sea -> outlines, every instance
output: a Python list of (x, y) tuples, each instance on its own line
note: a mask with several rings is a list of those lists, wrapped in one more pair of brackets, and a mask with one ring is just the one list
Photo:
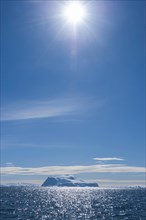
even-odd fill
[(105, 188), (92, 188), (88, 187), (83, 188), (77, 187), (72, 188), (70, 187), (39, 187), (17, 186), (9, 186), (5, 187), (1, 187), (0, 208), (0, 219), (3, 220), (70, 220), (90, 220), (88, 219), (95, 220), (146, 220), (146, 188), (124, 188), (120, 189), (112, 188), (109, 189)]

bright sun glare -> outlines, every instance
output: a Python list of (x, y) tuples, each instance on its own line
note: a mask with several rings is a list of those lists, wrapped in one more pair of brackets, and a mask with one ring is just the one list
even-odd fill
[(72, 24), (74, 25), (78, 25), (79, 24), (84, 20), (86, 12), (85, 14), (85, 8), (83, 4), (80, 3), (82, 2), (77, 1), (73, 1), (71, 2), (67, 5), (65, 6), (64, 11), (64, 15), (67, 21)]

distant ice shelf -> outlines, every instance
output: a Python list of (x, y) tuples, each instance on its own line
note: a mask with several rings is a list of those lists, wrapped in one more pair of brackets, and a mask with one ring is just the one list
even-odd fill
[(39, 185), (38, 184), (26, 183), (19, 182), (17, 183), (12, 183), (0, 184), (1, 187), (38, 187)]
[(68, 176), (58, 177), (48, 177), (42, 185), (44, 187), (51, 187), (55, 186), (62, 187), (98, 187), (98, 184), (96, 183), (89, 183), (82, 180), (79, 180), (73, 176), (72, 176), (66, 175)]

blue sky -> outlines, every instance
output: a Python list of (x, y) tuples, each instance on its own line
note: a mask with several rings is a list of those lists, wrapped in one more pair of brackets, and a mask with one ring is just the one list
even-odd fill
[(145, 1), (86, 1), (82, 3), (86, 9), (87, 16), (84, 22), (76, 27), (76, 34), (72, 25), (61, 15), (67, 2), (61, 1), (1, 1), (2, 18), (1, 27), (2, 34), (1, 39), (1, 61), (2, 65), (1, 70), (1, 150), (2, 156), (1, 161), (3, 182), (9, 182), (24, 181), (41, 183), (49, 174), (55, 175), (71, 173), (88, 180), (97, 180), (102, 185), (136, 184), (144, 185), (145, 147), (144, 141), (145, 137), (144, 119), (145, 113), (145, 25)]

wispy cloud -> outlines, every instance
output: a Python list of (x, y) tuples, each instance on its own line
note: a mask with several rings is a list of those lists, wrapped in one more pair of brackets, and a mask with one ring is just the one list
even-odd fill
[(28, 149), (33, 148), (42, 148), (40, 149), (51, 148), (49, 149), (54, 148), (58, 149), (62, 148), (64, 149), (67, 148), (75, 148), (75, 146), (74, 145), (64, 144), (44, 144), (26, 143), (12, 142), (10, 143), (2, 143), (1, 145), (1, 149), (16, 148), (14, 149), (21, 148), (28, 148), (26, 149), (30, 148)]
[(10, 174), (17, 175), (15, 174), (24, 175), (57, 175), (72, 174), (91, 173), (106, 173), (104, 172), (113, 173), (119, 173), (140, 172), (146, 172), (146, 168), (144, 167), (131, 166), (120, 164), (109, 164), (107, 165), (99, 165), (81, 166), (51, 166), (32, 168), (14, 167), (1, 167), (1, 174)]
[(104, 158), (93, 158), (93, 160), (100, 161), (123, 161), (124, 159), (123, 158), (111, 157), (108, 157)]
[(71, 98), (60, 98), (52, 100), (40, 101), (27, 101), (18, 103), (14, 103), (8, 106), (3, 107), (1, 111), (1, 120), (3, 121), (16, 120), (20, 120), (46, 118), (56, 117), (63, 116), (78, 114), (90, 108), (93, 104), (94, 102), (94, 107), (98, 108), (102, 106), (104, 102), (99, 100), (96, 100), (92, 98), (86, 98), (82, 97), (76, 98), (69, 97)]
[(14, 165), (14, 164), (10, 162), (6, 162), (5, 165), (8, 167), (13, 167)]

